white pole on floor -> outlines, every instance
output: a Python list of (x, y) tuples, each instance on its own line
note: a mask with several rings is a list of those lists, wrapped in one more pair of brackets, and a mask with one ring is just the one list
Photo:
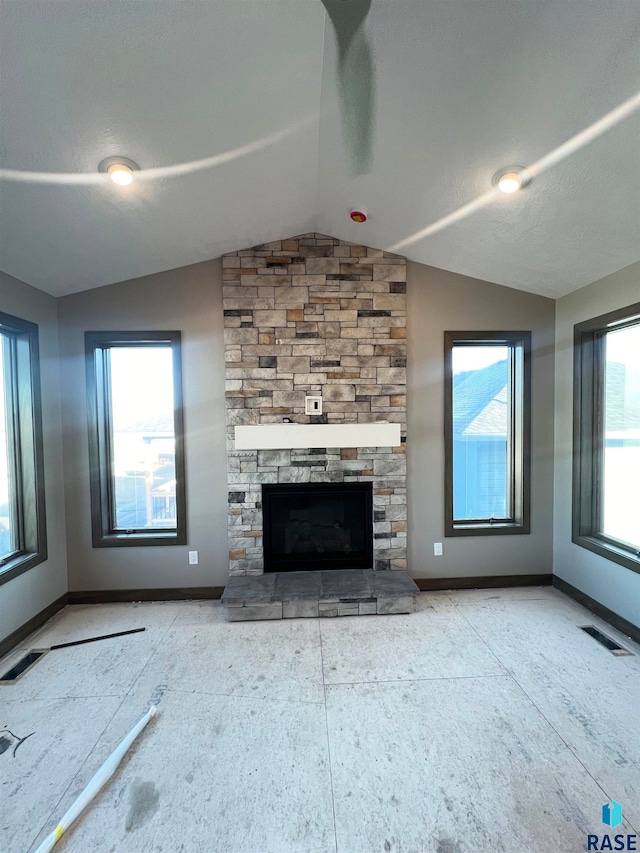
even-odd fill
[(54, 847), (57, 842), (100, 791), (112, 776), (127, 752), (135, 740), (156, 713), (156, 707), (152, 706), (147, 713), (127, 735), (104, 763), (82, 793), (65, 814), (54, 830), (42, 843), (35, 853), (49, 853)]

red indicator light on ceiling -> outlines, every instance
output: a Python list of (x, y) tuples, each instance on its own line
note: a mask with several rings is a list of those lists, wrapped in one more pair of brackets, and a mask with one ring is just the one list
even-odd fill
[(352, 210), (350, 214), (350, 218), (357, 223), (362, 223), (366, 222), (367, 218), (366, 214), (364, 212), (356, 210)]

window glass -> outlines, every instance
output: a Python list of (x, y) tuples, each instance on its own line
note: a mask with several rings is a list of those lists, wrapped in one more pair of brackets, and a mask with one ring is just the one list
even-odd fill
[(505, 519), (512, 515), (510, 487), (510, 449), (512, 428), (510, 374), (510, 348), (503, 345), (476, 345), (458, 344), (453, 347), (452, 356), (453, 386), (453, 484), (454, 520), (493, 519)]
[(111, 347), (110, 352), (110, 388), (112, 435), (112, 474), (113, 478), (115, 529), (163, 529), (176, 527), (176, 491), (173, 370), (172, 347), (168, 346)]
[(640, 548), (640, 505), (637, 488), (629, 486), (640, 483), (640, 323), (622, 329), (609, 331), (605, 336), (604, 393), (604, 434), (602, 462), (601, 531), (604, 535)]
[(10, 341), (5, 335), (0, 334), (0, 561), (6, 558), (16, 550), (15, 521), (13, 508), (15, 503), (15, 488), (11, 471), (10, 443), (9, 432), (10, 390), (11, 386), (10, 375), (10, 360), (7, 356), (9, 351)]

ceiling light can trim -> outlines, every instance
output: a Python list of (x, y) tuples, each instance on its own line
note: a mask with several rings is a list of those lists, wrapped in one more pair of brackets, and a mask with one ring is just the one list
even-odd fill
[[(98, 170), (101, 173), (111, 176), (111, 173), (115, 167), (121, 166), (132, 172), (139, 171), (140, 167), (132, 160), (126, 157), (120, 156), (112, 156), (104, 159), (99, 163)], [(114, 184), (119, 182), (114, 180)], [(119, 184), (123, 186), (127, 184)]]
[[(501, 169), (495, 173), (492, 179), (492, 185), (507, 195), (521, 190), (528, 186), (532, 180), (532, 174), (523, 166), (514, 165)], [(504, 188), (506, 183), (510, 184), (511, 188)]]

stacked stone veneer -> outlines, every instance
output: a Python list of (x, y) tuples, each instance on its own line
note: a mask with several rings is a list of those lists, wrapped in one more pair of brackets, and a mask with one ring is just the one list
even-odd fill
[[(231, 575), (263, 573), (261, 486), (265, 483), (288, 483), (372, 481), (374, 494), (374, 567), (378, 569), (406, 569), (407, 514), (406, 495), (406, 260), (393, 254), (312, 233), (224, 255), (223, 262), (229, 510), (229, 558)], [(234, 428), (240, 424), (281, 423), (286, 416), (296, 423), (345, 423), (400, 422), (402, 429), (402, 445), (391, 448), (326, 448), (235, 451)], [(322, 395), (323, 415), (305, 416), (305, 395)]]

